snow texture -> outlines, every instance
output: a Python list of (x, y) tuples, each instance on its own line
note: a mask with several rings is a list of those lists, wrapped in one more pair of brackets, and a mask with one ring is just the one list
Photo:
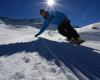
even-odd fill
[(47, 30), (41, 35), (37, 38), (34, 37), (35, 34), (38, 33), (39, 29), (37, 29), (34, 27), (26, 25), (19, 25), (5, 24), (4, 22), (0, 21), (0, 80), (100, 80), (100, 23), (91, 24), (91, 25), (76, 29), (79, 33), (83, 39), (87, 41), (79, 46), (74, 45), (67, 42), (64, 37), (59, 34), (58, 34), (57, 30)]

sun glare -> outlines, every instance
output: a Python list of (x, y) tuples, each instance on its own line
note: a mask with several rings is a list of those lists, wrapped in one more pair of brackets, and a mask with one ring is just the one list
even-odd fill
[(55, 1), (53, 0), (47, 0), (47, 5), (50, 6), (54, 6), (55, 5)]
[(57, 0), (45, 0), (43, 3), (44, 6), (43, 7), (48, 10), (53, 10), (57, 9), (60, 5)]

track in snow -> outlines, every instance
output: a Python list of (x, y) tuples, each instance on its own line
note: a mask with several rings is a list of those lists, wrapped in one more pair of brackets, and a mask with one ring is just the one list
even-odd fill
[(61, 66), (60, 61), (64, 63), (66, 66), (66, 67), (70, 68), (75, 75), (80, 79), (78, 80), (83, 80), (86, 78), (84, 77), (85, 75), (88, 79), (93, 80), (99, 80), (100, 78), (100, 54), (99, 54), (95, 52), (94, 53), (94, 49), (83, 46), (75, 46), (64, 42), (60, 42), (52, 41), (42, 38), (39, 38), (38, 40), (30, 42), (21, 43), (17, 43), (5, 45), (0, 45), (0, 56), (8, 56), (12, 55), (16, 53), (25, 51), (26, 53), (31, 52), (38, 52), (40, 56), (41, 56), (46, 59), (49, 60), (57, 59), (57, 60), (56, 64), (60, 67)]

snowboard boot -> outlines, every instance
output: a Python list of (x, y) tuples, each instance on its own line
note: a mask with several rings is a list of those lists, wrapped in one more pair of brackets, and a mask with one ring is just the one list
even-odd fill
[(74, 39), (75, 44), (79, 45), (80, 44), (84, 42), (84, 40), (83, 40), (79, 37), (78, 37)]
[(69, 41), (69, 42), (74, 43), (76, 43), (75, 39), (73, 38), (72, 37)]

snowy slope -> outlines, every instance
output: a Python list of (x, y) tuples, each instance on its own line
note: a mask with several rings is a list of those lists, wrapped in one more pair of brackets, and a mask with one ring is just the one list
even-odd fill
[(0, 24), (0, 80), (100, 80), (100, 29), (92, 29), (93, 26), (100, 28), (100, 23), (93, 24), (82, 28), (77, 29), (77, 31), (80, 33), (81, 37), (87, 41), (80, 46), (77, 46), (70, 44), (67, 42), (66, 42), (64, 37), (59, 34), (58, 33), (57, 31), (53, 31), (49, 30), (45, 31), (42, 35), (37, 38), (34, 38), (34, 35), (40, 30), (30, 26), (12, 25), (7, 25), (2, 22), (2, 24)]

